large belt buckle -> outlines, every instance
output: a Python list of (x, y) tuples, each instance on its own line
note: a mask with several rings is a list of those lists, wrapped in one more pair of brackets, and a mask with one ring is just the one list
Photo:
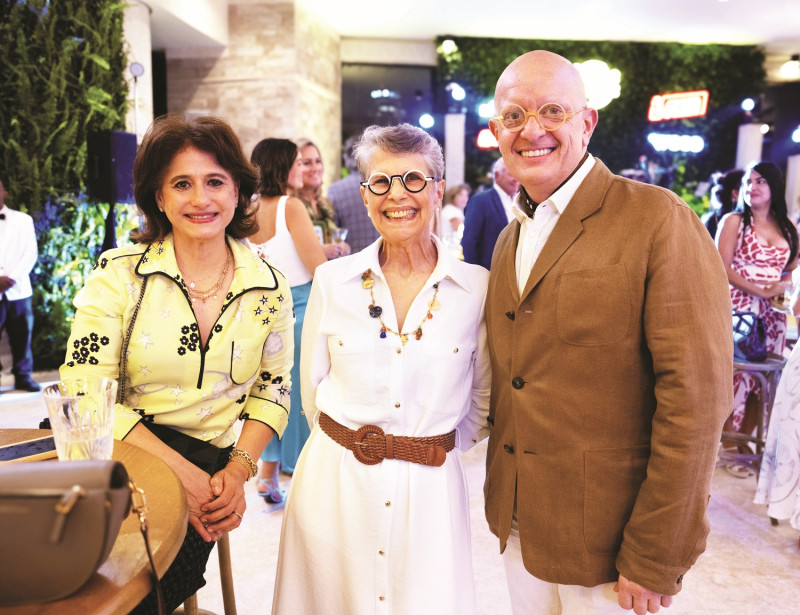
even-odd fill
[(355, 458), (360, 462), (366, 465), (373, 465), (381, 462), (384, 457), (373, 457), (367, 456), (364, 450), (366, 444), (364, 441), (367, 437), (372, 435), (377, 436), (385, 436), (384, 432), (380, 427), (373, 425), (365, 425), (356, 430), (354, 435), (352, 452)]

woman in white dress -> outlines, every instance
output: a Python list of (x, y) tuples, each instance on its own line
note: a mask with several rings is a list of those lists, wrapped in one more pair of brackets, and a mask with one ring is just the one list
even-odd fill
[(273, 606), (274, 614), (321, 613), (328, 615), (430, 613), (467, 615), (476, 613), (466, 481), (458, 451), (467, 450), (487, 435), (490, 371), (484, 321), (484, 302), (489, 275), (483, 268), (458, 261), (429, 230), (444, 188), (442, 151), (436, 140), (420, 129), (407, 125), (367, 128), (355, 149), (365, 205), (381, 237), (361, 252), (318, 267), (303, 326), (301, 369), (302, 404), (312, 432), (298, 462), (284, 515)]
[(441, 236), (447, 247), (463, 260), (463, 256), (460, 245), (464, 227), (464, 214), (466, 205), (469, 199), (470, 191), (470, 186), (467, 184), (459, 184), (449, 187), (445, 192), (444, 203), (441, 214), (442, 220), (442, 229)]
[[(768, 505), (767, 513), (772, 519), (789, 520), (791, 527), (800, 531), (800, 344), (796, 344), (784, 368), (777, 388), (768, 429), (762, 464), (759, 475), (757, 491), (754, 499), (756, 503)], [(791, 306), (794, 316), (800, 316), (800, 269), (794, 269), (793, 274), (793, 286)]]

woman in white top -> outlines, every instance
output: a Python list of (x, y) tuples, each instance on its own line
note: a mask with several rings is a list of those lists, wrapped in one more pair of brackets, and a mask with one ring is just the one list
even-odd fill
[(302, 414), (299, 379), (299, 363), (300, 337), (305, 310), (314, 271), (326, 259), (310, 218), (302, 202), (286, 195), (289, 186), (295, 187), (302, 186), (302, 173), (297, 146), (287, 139), (264, 139), (256, 145), (251, 155), (251, 163), (259, 169), (260, 176), (257, 218), (259, 231), (245, 239), (246, 244), (263, 259), (274, 265), (286, 275), (290, 284), (296, 320), (294, 329), (295, 347), (294, 365), (291, 372), (294, 385), (291, 392), (292, 408), (287, 427), (281, 439), (273, 438), (261, 455), (262, 464), (257, 490), (269, 503), (277, 504), (283, 501), (284, 495), (278, 487), (278, 473), (281, 468), (287, 473), (292, 473), (299, 454), (309, 434), (309, 428)]
[(460, 244), (464, 226), (465, 208), (470, 196), (470, 186), (467, 184), (459, 184), (449, 188), (445, 191), (444, 204), (441, 211), (442, 221), (442, 229), (441, 236), (447, 247), (460, 258), (463, 259)]
[(380, 238), (361, 252), (326, 263), (317, 270), (306, 315), (301, 356), (301, 386), (305, 417), (314, 427), (298, 461), (284, 514), (273, 606), (275, 614), (322, 613), (329, 615), (425, 613), (472, 615), (476, 613), (466, 481), (459, 454), (487, 436), (490, 369), (483, 312), (489, 274), (484, 268), (457, 260), (429, 230), (444, 189), (442, 151), (435, 139), (417, 127), (407, 125), (366, 128), (354, 152), (363, 179), (361, 193)]

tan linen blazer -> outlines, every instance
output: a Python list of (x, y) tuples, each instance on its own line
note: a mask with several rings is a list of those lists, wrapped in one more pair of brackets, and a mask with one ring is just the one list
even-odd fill
[(671, 191), (615, 176), (598, 160), (563, 212), (533, 269), (521, 298), (516, 284), (515, 255), (521, 225), (514, 220), (499, 237), (492, 262), (486, 313), (493, 378), (485, 492), (487, 521), (504, 551), (511, 524), (515, 501), (524, 563), (530, 574), (549, 582), (592, 586), (616, 580), (619, 573), (651, 590), (666, 594), (678, 593), (683, 575), (704, 549), (709, 526), (705, 514), (722, 425), (732, 408), (732, 353), (731, 306), (726, 275), (718, 252), (696, 214)]

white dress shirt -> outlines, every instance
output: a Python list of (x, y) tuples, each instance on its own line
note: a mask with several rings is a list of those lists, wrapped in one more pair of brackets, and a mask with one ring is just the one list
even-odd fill
[(511, 222), (514, 218), (515, 201), (516, 195), (510, 195), (496, 184), (494, 184), (493, 188), (499, 196), (508, 220), (506, 221)]
[(0, 220), (0, 275), (9, 277), (15, 281), (14, 285), (5, 292), (5, 296), (11, 301), (24, 299), (33, 295), (29, 275), (38, 258), (38, 247), (32, 218), (26, 214), (9, 208), (4, 205), (0, 209), (0, 214), (4, 214), (5, 218)]
[(518, 287), (521, 296), (527, 283), (531, 270), (555, 226), (580, 185), (594, 165), (594, 159), (590, 154), (575, 173), (545, 201), (539, 204), (533, 216), (529, 218), (516, 204), (513, 209), (513, 213), (521, 225), (515, 263), (516, 267)]

